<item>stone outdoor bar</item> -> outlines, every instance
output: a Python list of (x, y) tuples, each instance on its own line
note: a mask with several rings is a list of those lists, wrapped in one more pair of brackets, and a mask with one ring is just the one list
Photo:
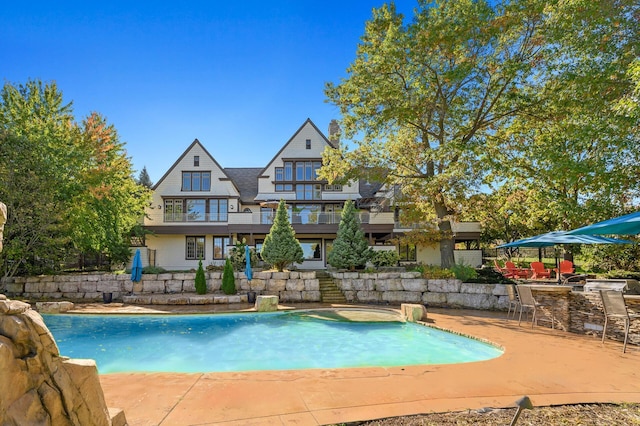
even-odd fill
[[(254, 291), (259, 295), (278, 296), (280, 302), (287, 303), (321, 302), (322, 298), (315, 271), (300, 271), (282, 272), (257, 271), (250, 283), (242, 272), (235, 272), (238, 295), (225, 295), (221, 293), (222, 272), (206, 272), (208, 294), (198, 296), (195, 292), (195, 273), (178, 273), (144, 274), (140, 282), (133, 283), (127, 274), (82, 274), (28, 277), (17, 277), (1, 280), (0, 291), (10, 297), (21, 297), (32, 301), (45, 300), (67, 300), (75, 302), (94, 302), (103, 300), (103, 293), (111, 293), (113, 300), (136, 304), (214, 304), (247, 303), (247, 291)], [(504, 284), (465, 283), (455, 279), (423, 279), (418, 272), (385, 272), (373, 273), (351, 272), (332, 272), (332, 279), (344, 295), (348, 303), (382, 305), (420, 304), (430, 307), (475, 309), (486, 310), (507, 310), (508, 296)], [(571, 286), (532, 284), (533, 295), (541, 302), (553, 302), (556, 320), (555, 328), (575, 333), (601, 336), (604, 316), (598, 292), (573, 291)], [(632, 323), (628, 342), (640, 345), (640, 323), (636, 321)], [(624, 295), (630, 312), (640, 312), (640, 296)], [(614, 321), (606, 334), (612, 338), (623, 340), (622, 324)], [(540, 326), (551, 326), (545, 322), (541, 322)]]

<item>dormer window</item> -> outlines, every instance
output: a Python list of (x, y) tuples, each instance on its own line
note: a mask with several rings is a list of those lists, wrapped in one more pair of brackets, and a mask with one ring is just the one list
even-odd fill
[(311, 141), (310, 139), (306, 139), (306, 149), (311, 149)]
[(182, 191), (210, 191), (211, 179), (211, 172), (182, 172)]
[(195, 156), (193, 157), (194, 163), (194, 167), (198, 167), (199, 165), (199, 158), (200, 160), (199, 156)]

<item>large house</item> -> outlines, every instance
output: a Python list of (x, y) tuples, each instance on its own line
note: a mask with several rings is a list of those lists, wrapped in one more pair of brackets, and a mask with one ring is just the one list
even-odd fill
[[(336, 235), (343, 205), (348, 200), (353, 200), (358, 208), (363, 229), (371, 245), (376, 249), (398, 250), (401, 261), (440, 264), (440, 255), (438, 247), (391, 246), (390, 240), (404, 231), (397, 221), (397, 213), (382, 185), (368, 182), (354, 182), (348, 185), (332, 185), (318, 178), (317, 171), (322, 165), (322, 153), (326, 147), (337, 148), (339, 141), (336, 136), (339, 128), (334, 120), (330, 123), (328, 139), (311, 120), (307, 119), (302, 125), (263, 168), (223, 168), (197, 138), (153, 187), (153, 199), (144, 221), (145, 228), (152, 232), (145, 238), (143, 263), (162, 267), (168, 270), (182, 270), (195, 268), (201, 258), (204, 265), (223, 264), (229, 249), (238, 241), (243, 241), (259, 250), (270, 229), (279, 200), (286, 200), (291, 222), (304, 251), (305, 262), (296, 266), (302, 269), (323, 269), (327, 267), (326, 259)], [(479, 240), (480, 226), (476, 223), (454, 224), (455, 239), (460, 243)], [(456, 257), (464, 260), (466, 264), (477, 265), (481, 264), (481, 252), (476, 249), (456, 252)]]

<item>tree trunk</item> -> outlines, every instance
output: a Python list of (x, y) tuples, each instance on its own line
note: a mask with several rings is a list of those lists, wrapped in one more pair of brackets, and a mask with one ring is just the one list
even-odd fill
[(434, 202), (434, 205), (437, 216), (440, 220), (438, 225), (442, 238), (440, 241), (441, 267), (444, 268), (450, 268), (455, 264), (454, 253), (454, 245), (452, 229), (450, 220), (445, 219), (450, 213), (444, 204), (436, 202)]

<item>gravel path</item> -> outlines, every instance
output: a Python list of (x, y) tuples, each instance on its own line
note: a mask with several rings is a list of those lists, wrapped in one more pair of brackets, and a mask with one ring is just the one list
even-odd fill
[[(622, 425), (626, 426), (640, 425), (640, 404), (585, 404), (583, 405), (571, 405), (551, 407), (541, 407), (530, 410), (523, 410), (516, 424), (520, 426), (561, 425), (572, 425), (607, 426)], [(348, 426), (450, 426), (492, 425), (499, 426), (509, 425), (517, 409), (490, 409), (460, 412), (431, 414), (390, 418), (367, 422), (349, 423)]]

